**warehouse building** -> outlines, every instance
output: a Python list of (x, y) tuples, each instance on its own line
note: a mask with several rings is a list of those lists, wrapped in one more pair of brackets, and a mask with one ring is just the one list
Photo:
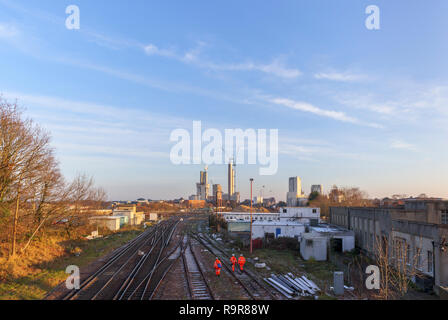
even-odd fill
[(316, 227), (311, 227), (299, 237), (300, 247), (300, 253), (305, 260), (314, 259), (317, 261), (326, 261), (328, 258), (328, 250), (331, 249), (337, 252), (347, 252), (353, 250), (355, 247), (355, 239), (353, 231), (335, 227), (330, 227), (327, 225), (320, 225)]
[(89, 224), (94, 225), (101, 228), (106, 228), (112, 231), (117, 231), (121, 228), (122, 224), (127, 218), (128, 217), (118, 216), (97, 216), (93, 217), (89, 217)]
[(291, 238), (298, 237), (305, 231), (305, 225), (301, 223), (295, 222), (265, 221), (254, 221), (252, 228), (252, 238), (257, 239), (287, 237)]
[(421, 280), (420, 284), (426, 282), (425, 277), (431, 277), (436, 292), (439, 292), (440, 287), (448, 287), (448, 201), (439, 199), (423, 198), (404, 199), (404, 205), (391, 207), (330, 207), (330, 218), (331, 224), (341, 226), (354, 232), (357, 246), (366, 254), (374, 258), (378, 252), (378, 248), (388, 248), (391, 253), (390, 259), (391, 263), (397, 263), (397, 257), (404, 250), (409, 263), (409, 267), (414, 268), (418, 271), (417, 283)]
[(126, 216), (128, 219), (128, 223), (131, 225), (139, 225), (145, 220), (145, 216), (143, 212), (138, 212), (137, 213), (135, 204), (130, 206), (119, 206), (113, 210), (113, 216)]

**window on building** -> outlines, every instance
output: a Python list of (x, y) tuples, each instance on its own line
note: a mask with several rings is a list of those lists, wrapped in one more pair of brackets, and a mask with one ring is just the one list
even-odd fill
[(427, 264), (428, 266), (427, 271), (430, 273), (434, 272), (433, 271), (433, 255), (432, 251), (428, 251), (427, 254), (428, 259)]
[(287, 213), (287, 209), (283, 209), (283, 213)]
[(423, 266), (422, 263), (421, 249), (420, 248), (416, 248), (417, 261), (416, 262), (417, 265), (416, 268), (421, 271)]
[(313, 213), (317, 213), (317, 209), (313, 209), (312, 211)]
[(410, 246), (407, 244), (406, 239), (398, 237), (397, 236), (394, 240), (394, 255), (397, 260), (397, 262), (404, 263), (409, 263), (410, 252)]
[(407, 245), (406, 252), (406, 264), (410, 266), (411, 264), (411, 246), (409, 245)]
[(442, 210), (441, 215), (441, 224), (448, 224), (448, 209), (444, 210)]

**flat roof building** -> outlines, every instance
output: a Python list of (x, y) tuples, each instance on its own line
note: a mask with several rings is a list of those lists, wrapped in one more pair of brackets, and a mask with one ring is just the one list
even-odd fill
[[(389, 246), (389, 252), (396, 252), (397, 248), (404, 248), (412, 257), (409, 261), (409, 267), (414, 268), (421, 277), (427, 276), (433, 278), (435, 291), (439, 293), (439, 286), (448, 287), (448, 201), (437, 199), (412, 199), (404, 199), (404, 205), (391, 207), (330, 207), (330, 224), (341, 226), (354, 232), (358, 247), (371, 257), (375, 257), (380, 247)], [(391, 256), (391, 264), (398, 263)]]

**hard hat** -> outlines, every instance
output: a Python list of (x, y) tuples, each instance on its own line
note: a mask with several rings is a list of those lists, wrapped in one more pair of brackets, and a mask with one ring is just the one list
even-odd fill
[(219, 260), (217, 256), (216, 259), (217, 260)]
[(235, 256), (235, 254), (232, 254), (232, 256)]

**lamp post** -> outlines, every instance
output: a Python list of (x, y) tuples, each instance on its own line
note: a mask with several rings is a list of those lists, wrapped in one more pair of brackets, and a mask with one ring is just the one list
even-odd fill
[(253, 183), (254, 179), (252, 178), (250, 179), (251, 187), (250, 205), (250, 253), (251, 255), (253, 250), (252, 241), (252, 211), (253, 191)]

